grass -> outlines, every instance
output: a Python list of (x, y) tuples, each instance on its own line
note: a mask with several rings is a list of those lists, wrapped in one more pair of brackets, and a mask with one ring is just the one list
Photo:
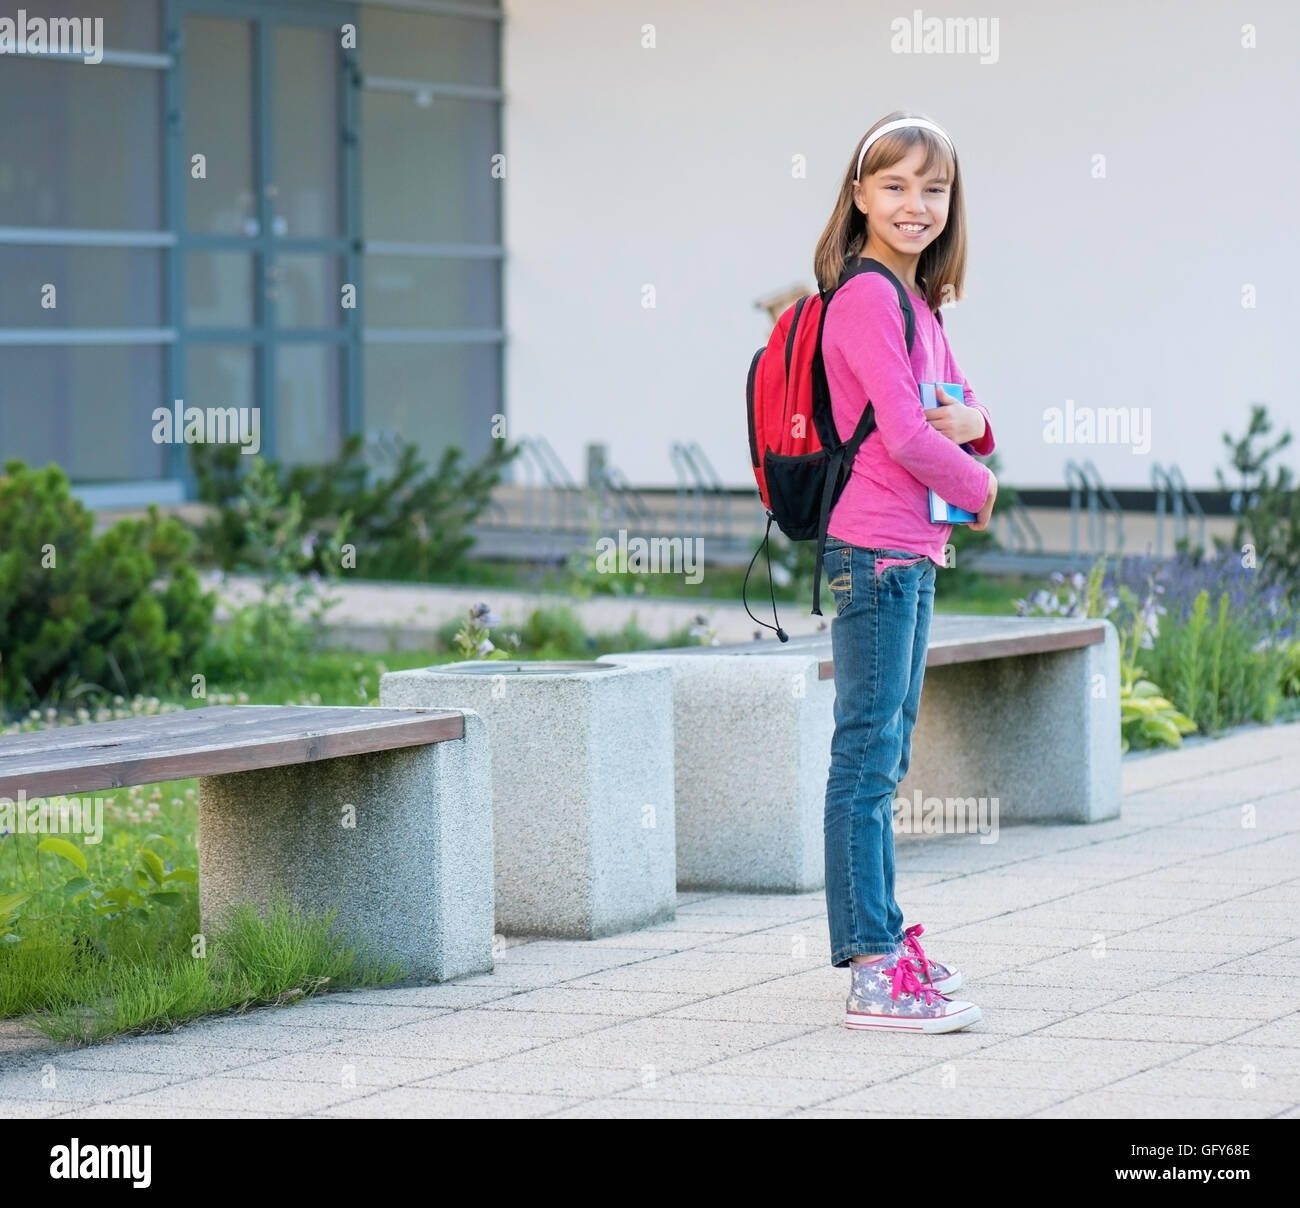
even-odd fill
[(948, 578), (949, 572), (939, 571), (936, 583), (935, 610), (943, 612), (1011, 616), (1016, 615), (1015, 600), (1026, 598), (1039, 584), (1040, 578), (1029, 579), (1021, 576), (993, 577), (963, 575), (952, 580)]
[(263, 918), (251, 905), (235, 909), (211, 937), (199, 937), (197, 911), (186, 911), (167, 926), (136, 929), (134, 951), (119, 940), (116, 951), (101, 954), (94, 945), (58, 943), (53, 935), (29, 937), (28, 942), (0, 947), (0, 1015), (23, 1017), (23, 1022), (57, 1043), (87, 1044), (123, 1034), (169, 1030), (212, 1013), (294, 1002), (329, 988), (383, 985), (403, 976), (399, 965), (365, 959), (336, 932), (334, 912), (312, 917), (283, 900), (273, 903)]
[(166, 1030), (211, 1013), (293, 1001), (326, 989), (385, 984), (404, 975), (399, 967), (362, 958), (336, 928), (334, 915), (310, 916), (283, 902), (273, 904), (262, 919), (251, 906), (231, 913), (213, 934), (201, 935), (197, 897), (197, 784), (192, 780), (96, 793), (104, 805), (101, 841), (61, 834), (59, 852), (42, 846), (45, 835), (16, 833), (0, 838), (0, 894), (26, 894), (16, 916), (0, 917), (0, 1019), (17, 1019), (55, 1042), (88, 1043), (127, 1033)]

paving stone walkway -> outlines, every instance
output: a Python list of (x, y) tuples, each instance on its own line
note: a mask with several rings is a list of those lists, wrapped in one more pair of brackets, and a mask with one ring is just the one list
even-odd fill
[(76, 1050), (24, 1047), (0, 1054), (0, 1116), (147, 1117), (291, 1116), (434, 1117), (1300, 1117), (1300, 725), (1244, 728), (1225, 738), (1125, 759), (1123, 819), (1091, 826), (1005, 826), (991, 845), (963, 835), (899, 840), (899, 897), (910, 922), (923, 922), (931, 956), (959, 966), (985, 1018), (969, 1030), (937, 1037), (850, 1033), (839, 1024), (848, 974), (828, 966), (824, 897), (682, 893), (673, 923), (596, 941), (510, 940), (494, 973), (427, 987), (333, 994), (300, 1005), (199, 1022), (175, 1032)]

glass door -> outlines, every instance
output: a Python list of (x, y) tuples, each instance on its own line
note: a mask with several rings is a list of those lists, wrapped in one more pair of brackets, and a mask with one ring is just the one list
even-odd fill
[(354, 291), (355, 255), (354, 159), (349, 138), (352, 84), (341, 44), (340, 25), (349, 18), (347, 7), (239, 3), (228, 0), (171, 0), (168, 30), (180, 49), (172, 99), (178, 244), (173, 282), (179, 336), (173, 363), (174, 384), (187, 407), (246, 408), (257, 420), (261, 453), (289, 465), (331, 458), (354, 421), (358, 347)]

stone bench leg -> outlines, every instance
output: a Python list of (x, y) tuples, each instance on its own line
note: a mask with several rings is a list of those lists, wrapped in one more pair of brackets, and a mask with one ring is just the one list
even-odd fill
[(620, 653), (598, 659), (634, 666), (649, 664), (669, 667), (673, 673), (674, 752), (678, 888), (763, 892), (807, 892), (824, 886), (824, 807), (833, 729), (834, 681), (818, 679), (819, 659), (827, 650), (757, 655)]
[(437, 981), (493, 969), (493, 886), (490, 758), (485, 724), (474, 712), (464, 711), (464, 739), (282, 767), (203, 777), (199, 784), (199, 885), (202, 926), (212, 927), (232, 905), (252, 903), (263, 909), (278, 892), (312, 913), (338, 907), (336, 924), (366, 955), (399, 961), (412, 977)]
[(1107, 622), (1105, 642), (1074, 649), (928, 668), (912, 743), (911, 764), (896, 796), (913, 811), (918, 800), (941, 799), (988, 801), (989, 816), (1004, 822), (1095, 822), (1120, 816), (1119, 650), (1116, 630)]

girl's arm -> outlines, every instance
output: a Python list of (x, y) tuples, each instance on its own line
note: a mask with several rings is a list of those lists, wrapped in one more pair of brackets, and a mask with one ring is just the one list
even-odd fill
[(884, 447), (891, 458), (953, 505), (978, 513), (988, 493), (991, 472), (927, 422), (916, 379), (906, 348), (904, 323), (894, 286), (880, 274), (868, 273), (852, 278), (834, 296), (827, 311), (823, 333), (823, 349), (828, 375), (846, 373), (855, 383), (863, 405), (870, 398)]

